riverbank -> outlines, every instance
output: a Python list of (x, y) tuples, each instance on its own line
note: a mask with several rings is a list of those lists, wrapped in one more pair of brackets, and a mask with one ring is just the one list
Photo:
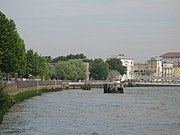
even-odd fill
[(24, 101), (24, 100), (35, 96), (39, 96), (43, 93), (49, 92), (62, 91), (62, 88), (58, 88), (54, 89), (50, 88), (44, 88), (40, 89), (30, 89), (25, 91), (21, 91), (17, 93), (14, 95), (10, 95), (1, 90), (0, 97), (1, 95), (0, 102), (0, 124), (2, 124), (3, 118), (6, 112), (8, 112), (9, 109), (15, 104), (19, 102)]

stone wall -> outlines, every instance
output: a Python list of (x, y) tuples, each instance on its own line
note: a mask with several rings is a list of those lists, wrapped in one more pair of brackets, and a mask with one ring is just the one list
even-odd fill
[(64, 85), (65, 84), (61, 81), (16, 81), (18, 82), (8, 83), (6, 84), (4, 90), (7, 93), (11, 95), (14, 95), (20, 92), (24, 91), (28, 91), (34, 89), (51, 89), (49, 90), (62, 89)]

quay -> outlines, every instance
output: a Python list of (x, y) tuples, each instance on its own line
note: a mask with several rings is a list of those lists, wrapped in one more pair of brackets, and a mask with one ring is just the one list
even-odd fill
[(124, 83), (116, 84), (112, 82), (104, 80), (88, 81), (77, 82), (63, 81), (56, 80), (42, 81), (32, 80), (30, 81), (20, 81), (7, 83), (5, 87), (5, 91), (10, 94), (15, 94), (19, 92), (26, 91), (33, 89), (41, 90), (39, 89), (41, 89), (53, 91), (63, 90), (74, 89), (90, 90), (93, 88), (100, 88), (104, 89), (104, 93), (117, 93), (124, 89), (122, 88), (124, 87), (166, 87), (171, 86), (176, 87), (180, 87), (180, 83), (176, 83), (158, 82), (160, 83), (154, 82), (134, 82), (130, 83), (126, 82)]
[(162, 83), (148, 82), (137, 82), (135, 83), (136, 87), (173, 87), (171, 86), (176, 87), (180, 87), (180, 84), (172, 83)]
[(14, 95), (20, 92), (27, 91), (33, 89), (37, 89), (37, 91), (43, 89), (43, 90), (54, 91), (62, 90), (75, 89), (90, 90), (93, 88), (102, 88), (104, 89), (104, 93), (111, 93), (115, 92), (115, 93), (121, 89), (120, 86), (121, 85), (115, 85), (113, 82), (105, 81), (98, 80), (94, 81), (89, 81), (77, 82), (59, 81), (58, 80), (44, 81), (32, 80), (34, 81), (19, 81), (7, 83), (4, 90), (9, 94), (12, 95)]

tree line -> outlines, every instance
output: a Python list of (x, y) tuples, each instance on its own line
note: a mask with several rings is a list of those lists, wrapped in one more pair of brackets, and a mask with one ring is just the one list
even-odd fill
[(105, 61), (101, 58), (92, 60), (87, 58), (84, 54), (80, 53), (81, 54), (72, 54), (65, 56), (60, 56), (53, 58), (50, 56), (43, 56), (39, 54), (32, 49), (26, 50), (24, 41), (19, 35), (14, 21), (8, 18), (0, 11), (0, 77), (6, 76), (12, 77), (16, 74), (22, 78), (30, 78), (51, 79), (74, 80), (82, 80), (86, 79), (86, 65), (83, 63), (89, 63), (90, 78), (100, 80), (106, 79), (108, 74), (110, 70), (115, 70), (119, 71), (122, 75), (126, 72), (126, 68), (122, 64), (122, 62), (118, 59), (109, 59)]

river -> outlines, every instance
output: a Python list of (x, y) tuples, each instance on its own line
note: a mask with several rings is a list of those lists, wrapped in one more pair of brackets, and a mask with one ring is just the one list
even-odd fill
[(124, 94), (104, 94), (102, 89), (92, 89), (91, 91), (73, 90), (66, 90), (59, 92), (48, 93), (28, 99), (13, 106), (5, 116), (2, 125), (0, 125), (0, 135), (180, 135), (180, 88), (176, 87), (155, 87), (137, 88), (133, 88), (124, 88)]

